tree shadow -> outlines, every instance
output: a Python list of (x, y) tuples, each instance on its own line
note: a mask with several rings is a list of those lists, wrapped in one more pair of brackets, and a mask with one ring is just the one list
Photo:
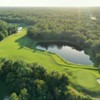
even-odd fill
[(92, 89), (98, 88), (96, 87), (90, 88), (88, 89), (84, 87), (77, 84), (75, 84), (71, 82), (71, 84), (77, 91), (85, 93), (88, 95), (91, 95), (93, 97), (99, 97), (100, 95), (100, 91), (93, 91)]
[[(29, 48), (33, 50), (33, 52), (37, 52), (36, 51), (44, 53), (45, 51), (46, 50), (41, 50), (36, 48), (37, 43), (38, 42), (31, 39), (26, 35), (22, 37), (17, 39), (15, 42), (19, 44), (20, 47), (18, 48), (19, 50), (25, 48), (25, 47)], [(50, 51), (50, 53), (51, 53), (51, 52)]]
[(35, 49), (35, 45), (34, 41), (30, 39), (26, 34), (25, 36), (24, 36), (20, 38), (15, 41), (16, 42), (18, 43), (20, 47), (17, 49), (21, 49), (25, 47), (32, 49)]

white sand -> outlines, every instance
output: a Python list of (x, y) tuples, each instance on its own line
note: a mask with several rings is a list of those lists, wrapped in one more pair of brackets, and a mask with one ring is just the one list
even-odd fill
[(96, 80), (100, 85), (100, 78), (99, 78), (97, 79)]

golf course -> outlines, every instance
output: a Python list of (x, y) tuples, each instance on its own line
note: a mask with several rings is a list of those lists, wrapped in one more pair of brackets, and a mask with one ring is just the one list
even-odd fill
[[(57, 54), (42, 50), (39, 50), (35, 48), (37, 42), (36, 42), (32, 40), (28, 37), (27, 37), (26, 33), (26, 29), (24, 27), (22, 30), (15, 34), (13, 34), (9, 36), (1, 41), (0, 42), (0, 58), (5, 58), (10, 59), (14, 61), (15, 60), (19, 60), (24, 61), (28, 63), (33, 63), (35, 62), (43, 66), (49, 72), (54, 71), (54, 70), (59, 72), (60, 73), (64, 73), (68, 75), (70, 81), (72, 86), (76, 89), (81, 92), (85, 92), (84, 91), (90, 95), (93, 96), (99, 97), (100, 91), (100, 85), (98, 81), (97, 83), (97, 78), (100, 78), (100, 75), (97, 68), (92, 66), (93, 65), (87, 65), (75, 64), (65, 60), (58, 55)], [(0, 91), (0, 95), (2, 95), (1, 91)]]

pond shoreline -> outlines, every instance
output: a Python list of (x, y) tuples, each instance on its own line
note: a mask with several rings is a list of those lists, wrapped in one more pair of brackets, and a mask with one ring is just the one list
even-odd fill
[[(87, 56), (90, 56), (81, 48), (71, 43), (69, 43), (66, 41), (37, 41), (35, 47), (37, 48), (35, 49), (46, 50), (50, 52), (55, 53), (60, 56), (64, 59), (69, 61), (70, 62), (78, 64), (93, 65), (92, 61), (88, 60), (91, 59)], [(79, 59), (83, 59), (83, 61), (81, 60)], [(70, 51), (67, 50), (68, 48), (69, 50)], [(72, 56), (73, 58), (74, 59), (71, 58)]]

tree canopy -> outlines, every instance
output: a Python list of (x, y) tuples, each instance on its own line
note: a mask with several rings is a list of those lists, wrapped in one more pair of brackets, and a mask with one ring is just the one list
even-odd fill
[(13, 34), (17, 32), (17, 26), (15, 25), (11, 25), (6, 22), (2, 20), (0, 20), (0, 40), (2, 40), (9, 35)]
[(3, 59), (2, 62), (0, 72), (0, 80), (4, 81), (8, 86), (9, 84), (9, 92), (8, 96), (9, 100), (62, 100), (78, 100), (78, 98), (80, 98), (79, 100), (93, 100), (90, 97), (86, 96), (83, 95), (73, 91), (73, 93), (71, 92), (72, 90), (69, 85), (70, 85), (70, 82), (68, 76), (64, 75), (66, 74), (61, 74), (57, 72), (54, 71), (49, 73), (41, 66), (35, 63), (31, 64), (28, 64), (24, 62), (20, 61), (14, 61)]

